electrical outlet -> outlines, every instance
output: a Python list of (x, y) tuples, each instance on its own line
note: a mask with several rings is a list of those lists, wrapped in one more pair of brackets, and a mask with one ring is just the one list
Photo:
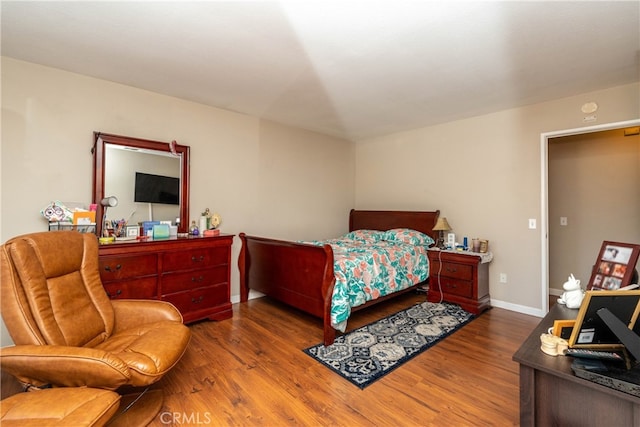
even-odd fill
[(536, 219), (532, 218), (533, 219), (529, 219), (529, 229), (536, 229)]
[(499, 278), (500, 283), (507, 283), (507, 274), (505, 273), (500, 273)]

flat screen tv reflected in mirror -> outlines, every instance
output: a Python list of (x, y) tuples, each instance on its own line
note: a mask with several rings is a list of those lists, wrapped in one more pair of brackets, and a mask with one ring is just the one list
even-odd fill
[(137, 202), (175, 205), (179, 205), (180, 187), (180, 179), (172, 177), (136, 172), (135, 181), (134, 201)]

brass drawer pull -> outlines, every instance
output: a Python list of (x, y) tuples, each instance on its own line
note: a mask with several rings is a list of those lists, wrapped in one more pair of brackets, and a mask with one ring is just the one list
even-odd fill
[[(119, 264), (117, 264), (115, 268), (116, 271), (121, 269), (123, 267)], [(105, 267), (105, 271), (110, 271), (108, 272), (112, 271), (110, 266), (108, 265), (106, 266)]]
[(191, 278), (192, 282), (201, 282), (205, 279), (204, 278), (203, 276), (198, 276), (200, 277), (193, 277)]
[(191, 258), (193, 262), (200, 262), (204, 261), (205, 258), (204, 255), (199, 256), (201, 257), (192, 256), (192, 258)]
[(201, 295), (198, 299), (194, 298), (191, 299), (192, 303), (197, 304), (201, 303), (203, 301), (204, 297)]

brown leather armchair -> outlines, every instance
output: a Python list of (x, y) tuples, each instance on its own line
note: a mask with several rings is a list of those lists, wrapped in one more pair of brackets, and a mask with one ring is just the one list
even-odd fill
[(11, 239), (1, 246), (0, 259), (1, 276), (0, 293), (2, 316), (15, 346), (2, 348), (0, 359), (2, 369), (18, 378), (23, 383), (39, 387), (47, 384), (69, 387), (83, 386), (113, 390), (123, 386), (147, 386), (157, 381), (178, 362), (186, 350), (190, 337), (190, 331), (182, 322), (182, 317), (176, 308), (169, 303), (149, 300), (111, 300), (107, 297), (99, 276), (97, 239), (95, 235), (66, 231), (28, 234)]

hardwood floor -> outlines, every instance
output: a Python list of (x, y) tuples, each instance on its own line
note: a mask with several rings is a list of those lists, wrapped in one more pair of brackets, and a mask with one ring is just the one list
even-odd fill
[[(447, 338), (363, 390), (359, 389), (304, 353), (302, 349), (322, 341), (321, 321), (265, 298), (234, 305), (234, 318), (219, 322), (205, 321), (191, 325), (193, 336), (188, 350), (180, 363), (155, 386), (165, 389), (164, 408), (151, 425), (292, 426), (399, 426), (492, 425), (503, 426), (519, 424), (519, 385), (518, 366), (510, 358), (541, 319), (501, 309), (493, 308)], [(349, 330), (426, 299), (425, 294), (408, 294), (354, 315), (349, 322)]]

